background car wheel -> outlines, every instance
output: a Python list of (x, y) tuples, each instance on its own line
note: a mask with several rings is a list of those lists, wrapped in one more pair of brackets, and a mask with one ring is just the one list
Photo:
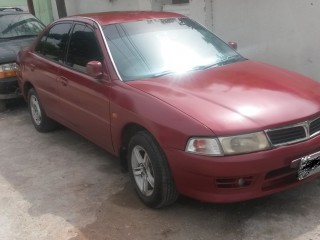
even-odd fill
[(6, 104), (4, 100), (0, 100), (0, 112), (7, 110), (6, 109)]
[(135, 189), (139, 197), (147, 206), (155, 208), (160, 208), (171, 204), (175, 202), (178, 196), (172, 176), (166, 159), (164, 154), (152, 136), (145, 131), (136, 133), (129, 143), (128, 162), (130, 174), (135, 186)]
[(35, 90), (33, 88), (29, 90), (28, 95), (28, 106), (32, 121), (36, 129), (40, 132), (47, 132), (51, 131), (55, 129), (57, 125), (55, 121), (46, 116), (45, 112), (42, 107), (41, 103), (37, 94)]

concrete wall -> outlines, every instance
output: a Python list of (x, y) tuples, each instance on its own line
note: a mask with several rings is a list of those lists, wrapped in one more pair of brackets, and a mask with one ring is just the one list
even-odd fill
[(170, 4), (172, 4), (172, 0), (153, 0), (152, 3), (152, 10), (155, 11), (162, 11), (162, 9), (163, 5)]
[[(168, 4), (172, 3), (172, 0), (96, 0), (92, 1), (84, 0), (65, 0), (65, 2), (68, 16), (84, 13), (92, 12), (115, 11), (145, 10), (162, 11), (163, 4)], [(55, 0), (51, 0), (52, 8), (53, 15), (54, 19), (59, 19), (57, 11), (56, 2)]]
[(54, 20), (53, 18), (52, 11), (51, 0), (33, 0), (35, 12), (36, 16), (45, 24), (47, 25), (48, 24)]
[(212, 30), (213, 20), (213, 11), (212, 6), (213, 8), (212, 1), (213, 0), (190, 0), (190, 17), (205, 26), (209, 29)]
[(27, 0), (1, 0), (0, 3), (0, 7), (18, 7), (26, 11), (28, 11), (27, 2)]
[[(82, 13), (97, 12), (109, 11), (140, 10), (152, 10), (153, 6), (156, 9), (161, 10), (160, 5), (160, 0), (155, 1), (149, 0), (96, 0), (92, 1), (84, 0), (65, 0), (66, 7), (68, 16), (74, 15)], [(55, 19), (59, 19), (58, 18), (57, 10), (55, 0), (51, 0), (52, 3), (53, 15)]]
[(320, 2), (312, 0), (243, 0), (239, 1), (229, 0), (213, 0), (213, 20), (214, 32), (225, 40), (233, 40), (238, 42), (239, 52), (249, 58), (266, 62), (299, 72), (320, 81), (320, 23), (319, 19), (320, 15)]

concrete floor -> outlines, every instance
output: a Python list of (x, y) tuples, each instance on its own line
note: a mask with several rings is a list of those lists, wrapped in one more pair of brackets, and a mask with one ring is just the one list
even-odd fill
[(0, 114), (0, 240), (29, 240), (71, 239), (75, 240), (94, 239), (137, 239), (141, 240), (158, 239), (192, 240), (209, 239), (252, 239), (311, 240), (320, 239), (320, 179), (293, 190), (256, 200), (234, 204), (206, 204), (182, 196), (175, 205), (161, 210), (151, 210), (141, 204), (132, 189), (128, 175), (121, 172), (118, 161), (107, 153), (73, 132), (63, 128), (48, 134), (40, 134), (33, 127), (26, 108), (22, 101), (10, 106), (6, 112)]

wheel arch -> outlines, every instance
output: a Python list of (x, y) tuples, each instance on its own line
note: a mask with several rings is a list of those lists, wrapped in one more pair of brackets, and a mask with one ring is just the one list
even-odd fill
[(140, 131), (144, 131), (151, 135), (155, 140), (157, 143), (157, 141), (153, 135), (153, 134), (144, 127), (142, 125), (135, 123), (128, 123), (122, 128), (121, 135), (121, 142), (119, 151), (119, 156), (122, 169), (127, 172), (128, 171), (127, 160), (127, 152), (130, 139), (138, 132)]
[(22, 94), (23, 94), (25, 100), (27, 101), (28, 95), (28, 93), (31, 88), (35, 88), (34, 87), (31, 82), (27, 81), (23, 84), (23, 90)]

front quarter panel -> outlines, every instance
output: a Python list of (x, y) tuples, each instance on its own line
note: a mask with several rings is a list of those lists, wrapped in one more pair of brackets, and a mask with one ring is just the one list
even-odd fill
[(112, 90), (110, 98), (111, 104), (110, 108), (112, 117), (111, 122), (111, 128), (114, 146), (117, 153), (123, 145), (122, 138), (123, 131), (127, 125), (133, 123), (141, 126), (151, 133), (158, 142), (162, 148), (172, 148), (184, 150), (188, 139), (192, 136), (213, 136), (213, 132), (198, 121), (166, 103), (146, 93), (134, 88), (123, 82), (119, 81), (115, 81)]

